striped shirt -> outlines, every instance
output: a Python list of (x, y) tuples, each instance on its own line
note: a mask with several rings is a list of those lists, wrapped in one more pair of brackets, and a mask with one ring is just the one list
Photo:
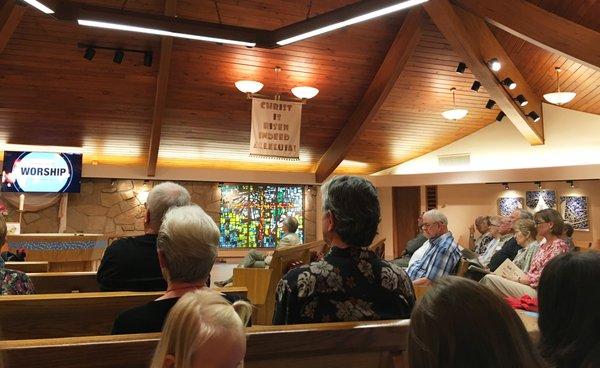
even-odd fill
[(409, 267), (407, 272), (412, 281), (425, 277), (430, 280), (434, 280), (438, 278), (449, 274), (454, 271), (461, 256), (460, 250), (451, 233), (447, 233), (429, 241), (431, 245), (421, 259), (415, 262)]

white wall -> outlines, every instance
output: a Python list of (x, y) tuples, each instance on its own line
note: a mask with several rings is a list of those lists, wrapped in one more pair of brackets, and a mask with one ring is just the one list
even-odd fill
[[(500, 122), (496, 122), (470, 135), (437, 150), (377, 174), (380, 175), (393, 175), (450, 172), (536, 168), (600, 164), (600, 115), (579, 112), (543, 103), (545, 145), (531, 146), (520, 134), (507, 118)], [(441, 167), (438, 163), (438, 155), (456, 155), (470, 153), (470, 164), (462, 166)]]

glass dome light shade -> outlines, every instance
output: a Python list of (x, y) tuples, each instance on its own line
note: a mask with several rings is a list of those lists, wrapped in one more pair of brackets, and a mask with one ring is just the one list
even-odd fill
[(569, 102), (575, 98), (576, 94), (575, 92), (554, 92), (552, 93), (548, 93), (543, 95), (544, 99), (545, 99), (550, 103), (557, 105), (561, 105), (565, 104)]
[(256, 93), (262, 89), (263, 88), (263, 84), (259, 82), (255, 81), (247, 80), (241, 80), (234, 83), (237, 89), (244, 93)]
[(452, 110), (448, 110), (441, 113), (444, 118), (448, 120), (459, 120), (463, 118), (468, 114), (468, 110), (464, 109), (450, 109)]
[(319, 92), (320, 91), (316, 88), (307, 86), (301, 86), (297, 87), (293, 87), (291, 91), (293, 95), (300, 99), (310, 99), (316, 96)]

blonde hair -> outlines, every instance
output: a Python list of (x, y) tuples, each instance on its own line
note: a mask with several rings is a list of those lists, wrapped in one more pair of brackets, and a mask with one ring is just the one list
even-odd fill
[(172, 208), (165, 214), (157, 239), (157, 248), (163, 252), (166, 263), (168, 281), (196, 282), (207, 278), (216, 259), (220, 235), (219, 230), (213, 219), (209, 216), (198, 205), (190, 205)]
[(231, 304), (218, 292), (205, 289), (187, 293), (172, 308), (164, 325), (162, 335), (157, 347), (150, 368), (162, 368), (167, 354), (175, 357), (174, 368), (187, 368), (191, 366), (193, 356), (199, 346), (205, 343), (214, 336), (220, 333), (236, 331), (243, 335), (243, 328), (249, 320), (252, 312), (252, 306), (247, 301), (237, 301)]

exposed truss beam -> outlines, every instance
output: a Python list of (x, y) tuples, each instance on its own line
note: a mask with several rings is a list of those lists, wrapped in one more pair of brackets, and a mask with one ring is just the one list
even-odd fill
[(410, 10), (406, 16), (402, 25), (375, 76), (361, 100), (335, 140), (318, 162), (315, 174), (317, 182), (322, 182), (332, 173), (343, 160), (360, 134), (369, 122), (374, 118), (393, 87), (418, 43), (422, 32), (422, 11), (421, 6)]
[[(162, 127), (165, 109), (172, 55), (173, 37), (162, 37), (161, 42), (160, 57), (154, 108), (149, 149), (147, 169), (147, 176), (151, 177), (156, 175), (156, 168), (161, 136)], [(166, 0), (165, 7), (165, 15), (172, 17), (176, 15), (176, 8), (177, 0)]]
[(485, 18), (490, 23), (514, 35), (549, 51), (560, 54), (568, 58), (600, 72), (600, 33), (540, 8), (524, 0), (483, 1), (479, 0), (453, 0), (457, 5), (475, 14)]
[(14, 31), (18, 25), (27, 8), (24, 6), (18, 4), (13, 0), (2, 0), (0, 3), (0, 55), (8, 43)]
[[(447, 0), (433, 0), (428, 2), (424, 6), (429, 15), (455, 51), (467, 64), (475, 76), (481, 83), (491, 97), (531, 145), (539, 145), (544, 143), (543, 132), (540, 122), (534, 123), (528, 119), (502, 85), (494, 73), (488, 68), (483, 50), (491, 51), (507, 55), (494, 37), (489, 37), (490, 30), (481, 18), (467, 17), (460, 17), (452, 4)], [(486, 43), (480, 46), (479, 41)], [(541, 110), (536, 112), (541, 116)], [(513, 72), (518, 72), (515, 67)], [(524, 83), (524, 79), (520, 77)]]

